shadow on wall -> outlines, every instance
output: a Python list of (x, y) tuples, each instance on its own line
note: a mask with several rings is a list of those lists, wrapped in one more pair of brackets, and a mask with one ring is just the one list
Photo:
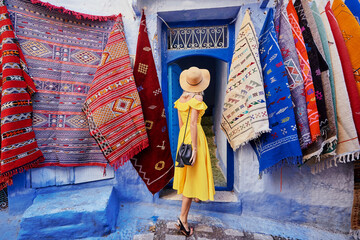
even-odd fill
[(348, 233), (350, 228), (350, 219), (353, 196), (353, 164), (340, 164), (336, 167), (329, 168), (315, 175), (311, 174), (311, 169), (305, 165), (300, 169), (294, 166), (284, 166), (270, 174), (265, 174), (259, 179), (258, 167), (259, 167), (257, 158), (251, 146), (247, 145), (239, 149), (236, 153), (240, 165), (238, 169), (239, 175), (238, 197), (242, 204), (242, 213), (245, 215), (269, 218), (281, 221), (312, 225), (328, 231), (338, 231), (344, 233)]

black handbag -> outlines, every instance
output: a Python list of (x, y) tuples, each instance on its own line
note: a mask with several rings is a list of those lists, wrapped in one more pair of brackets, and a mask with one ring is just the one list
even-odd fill
[(184, 135), (182, 143), (179, 148), (177, 155), (176, 160), (178, 163), (177, 167), (183, 168), (186, 165), (191, 165), (190, 161), (192, 154), (192, 145), (190, 144), (184, 144), (184, 142), (186, 131), (187, 126), (190, 112), (191, 108), (189, 108), (188, 116), (187, 117), (186, 126), (184, 131)]

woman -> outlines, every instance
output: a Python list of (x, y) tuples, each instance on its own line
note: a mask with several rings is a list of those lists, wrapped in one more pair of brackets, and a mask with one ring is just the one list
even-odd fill
[[(207, 107), (203, 100), (203, 91), (208, 87), (210, 80), (210, 74), (208, 70), (195, 67), (191, 67), (181, 73), (179, 81), (181, 87), (184, 91), (180, 98), (175, 102), (175, 106), (178, 110), (178, 115), (180, 131), (179, 133), (178, 148), (181, 144), (185, 134), (184, 144), (192, 144), (192, 155), (190, 161), (191, 165), (185, 165), (185, 167), (175, 167), (175, 172), (174, 177), (173, 188), (176, 189), (178, 194), (183, 194), (181, 211), (176, 227), (186, 236), (191, 236), (194, 232), (193, 228), (189, 228), (188, 223), (188, 215), (193, 198), (197, 198), (202, 201), (210, 200), (214, 200), (215, 191), (209, 152), (206, 137), (201, 125), (201, 119)], [(189, 122), (186, 128), (186, 122), (189, 114)]]

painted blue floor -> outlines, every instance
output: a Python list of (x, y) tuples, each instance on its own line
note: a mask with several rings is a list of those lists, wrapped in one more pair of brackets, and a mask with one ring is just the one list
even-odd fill
[[(194, 203), (194, 208), (190, 210), (189, 220), (190, 224), (203, 224), (209, 226), (214, 226), (226, 229), (235, 229), (255, 233), (270, 234), (274, 236), (279, 236), (297, 239), (315, 239), (338, 240), (351, 239), (349, 235), (333, 233), (308, 226), (286, 223), (281, 223), (267, 219), (263, 219), (249, 216), (239, 216), (234, 214), (217, 212), (206, 210), (200, 210)], [(148, 233), (152, 226), (154, 226), (158, 220), (162, 220), (170, 222), (175, 222), (180, 210), (179, 204), (166, 204), (136, 203), (120, 203), (119, 210), (115, 232), (103, 237), (97, 237), (83, 238), (90, 240), (113, 239), (120, 239), (124, 240), (131, 239), (136, 235)], [(12, 216), (6, 211), (0, 211), (0, 239), (8, 240), (17, 239), (17, 235), (19, 231), (21, 215)]]
[(4, 210), (1, 210), (0, 213), (0, 239), (7, 239), (11, 240), (13, 239), (17, 239), (17, 236), (20, 229), (20, 223), (22, 215), (17, 215), (13, 216), (9, 214), (8, 209)]

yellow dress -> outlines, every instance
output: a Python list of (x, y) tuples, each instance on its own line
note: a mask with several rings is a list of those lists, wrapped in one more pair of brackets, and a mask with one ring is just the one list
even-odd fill
[[(186, 166), (183, 168), (175, 167), (174, 179), (173, 184), (173, 188), (176, 189), (178, 194), (182, 194), (187, 197), (192, 198), (198, 198), (203, 201), (210, 200), (214, 201), (215, 191), (210, 156), (207, 142), (205, 134), (201, 125), (201, 119), (207, 108), (205, 103), (194, 98), (190, 98), (192, 99), (184, 103), (177, 101), (175, 103), (175, 108), (177, 108), (180, 114), (183, 124), (179, 132), (178, 145), (177, 149), (179, 149), (183, 139), (189, 107), (193, 108), (200, 111), (197, 123), (197, 156), (195, 164), (192, 166)], [(190, 112), (189, 121), (186, 130), (184, 144), (191, 144), (190, 124), (191, 112)], [(176, 161), (175, 166), (178, 164)]]

